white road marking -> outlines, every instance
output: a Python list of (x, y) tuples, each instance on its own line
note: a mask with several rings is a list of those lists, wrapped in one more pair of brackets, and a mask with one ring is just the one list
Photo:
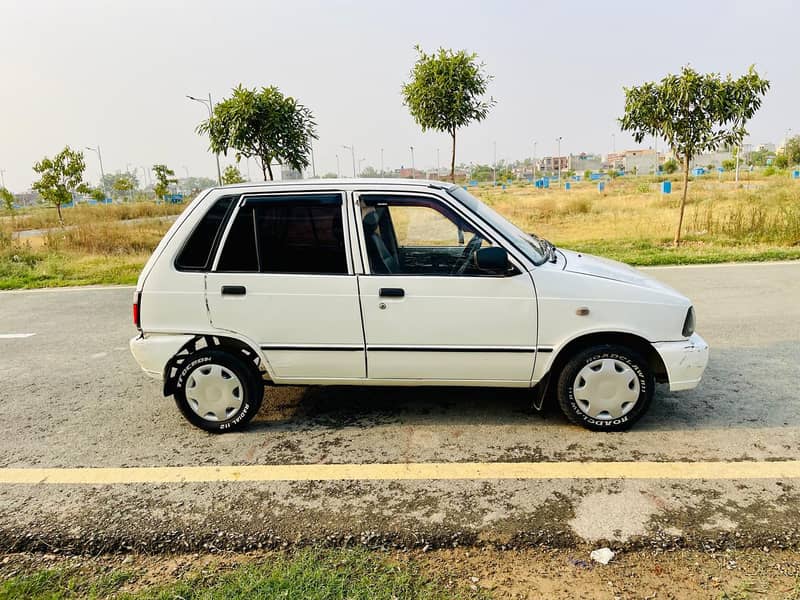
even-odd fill
[(0, 339), (11, 339), (28, 338), (37, 334), (35, 333), (10, 333), (8, 334), (0, 334)]
[(380, 464), (317, 464), (102, 468), (0, 468), (0, 484), (108, 485), (142, 483), (188, 483), (234, 481), (255, 482), (284, 481), (478, 480), (619, 479), (733, 480), (750, 479), (800, 479), (800, 461), (682, 462), (643, 462), (539, 462), (517, 463), (402, 463)]

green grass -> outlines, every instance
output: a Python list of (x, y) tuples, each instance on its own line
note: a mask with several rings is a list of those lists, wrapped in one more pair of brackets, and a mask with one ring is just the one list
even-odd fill
[(34, 600), (63, 600), (77, 598), (101, 598), (109, 596), (131, 600), (172, 600), (176, 598), (187, 600), (210, 600), (220, 598), (231, 600), (283, 599), (288, 600), (388, 600), (397, 599), (436, 600), (487, 597), (478, 592), (461, 591), (424, 576), (413, 562), (393, 565), (378, 554), (362, 550), (302, 550), (295, 553), (277, 554), (256, 563), (227, 568), (219, 566), (204, 569), (199, 573), (190, 573), (180, 581), (156, 586), (137, 584), (135, 572), (115, 571), (94, 575), (68, 569), (43, 570), (31, 574), (17, 576), (0, 583), (0, 600), (23, 598)]

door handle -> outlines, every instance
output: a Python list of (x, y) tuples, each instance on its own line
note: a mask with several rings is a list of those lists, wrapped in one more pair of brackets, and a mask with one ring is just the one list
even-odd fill
[(246, 295), (246, 290), (245, 286), (237, 285), (223, 285), (221, 289), (221, 295)]
[(397, 298), (404, 297), (405, 293), (402, 288), (380, 288), (379, 293), (379, 297), (392, 297)]

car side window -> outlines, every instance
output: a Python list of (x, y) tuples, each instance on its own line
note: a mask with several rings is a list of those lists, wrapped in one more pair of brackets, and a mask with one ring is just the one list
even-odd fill
[(431, 198), (410, 196), (374, 195), (361, 195), (360, 200), (362, 225), (371, 273), (379, 274), (436, 275), (468, 276), (497, 274), (480, 270), (476, 265), (475, 255), (479, 249), (494, 245), (491, 241), (457, 213), (444, 204)]
[(202, 271), (207, 270), (213, 257), (212, 251), (218, 239), (221, 235), (228, 212), (237, 196), (229, 196), (220, 197), (206, 213), (189, 236), (175, 261), (175, 265), (178, 270), (191, 271)]
[(271, 196), (248, 198), (240, 210), (232, 227), (219, 261), (217, 271), (246, 271), (268, 273), (325, 274), (348, 274), (342, 215), (342, 200), (339, 194), (324, 194), (303, 196)]

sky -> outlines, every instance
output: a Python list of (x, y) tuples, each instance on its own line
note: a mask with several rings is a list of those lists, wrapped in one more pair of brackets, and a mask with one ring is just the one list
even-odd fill
[[(789, 128), (800, 133), (800, 54), (795, 51), (800, 4), (791, 0), (629, 1), (625, 0), (553, 2), (497, 1), (258, 1), (0, 0), (0, 168), (6, 186), (16, 193), (28, 189), (36, 176), (31, 165), (68, 145), (77, 149), (100, 146), (106, 173), (165, 163), (182, 175), (215, 177), (216, 167), (206, 141), (194, 129), (208, 115), (203, 105), (186, 99), (187, 94), (220, 100), (239, 84), (249, 87), (274, 85), (312, 109), (320, 137), (313, 146), (317, 173), (336, 172), (338, 153), (343, 177), (352, 175), (350, 144), (360, 165), (379, 168), (382, 147), (386, 169), (410, 166), (412, 145), (417, 169), (436, 167), (438, 148), (442, 167), (449, 163), (450, 142), (446, 134), (421, 131), (402, 102), (401, 86), (407, 80), (416, 57), (415, 44), (429, 51), (442, 47), (476, 52), (493, 78), (488, 92), (498, 102), (486, 120), (458, 132), (457, 162), (492, 163), (496, 144), (497, 159), (515, 160), (535, 155), (555, 155), (560, 135), (562, 153), (600, 153), (638, 147), (616, 124), (624, 105), (623, 87), (658, 79), (688, 64), (701, 71), (741, 74), (752, 64), (773, 84), (760, 110), (749, 124), (749, 143), (781, 142)], [(86, 180), (99, 181), (98, 156), (86, 150)], [(257, 166), (250, 162), (250, 177), (258, 179)], [(236, 162), (231, 155), (221, 157), (223, 166)]]

